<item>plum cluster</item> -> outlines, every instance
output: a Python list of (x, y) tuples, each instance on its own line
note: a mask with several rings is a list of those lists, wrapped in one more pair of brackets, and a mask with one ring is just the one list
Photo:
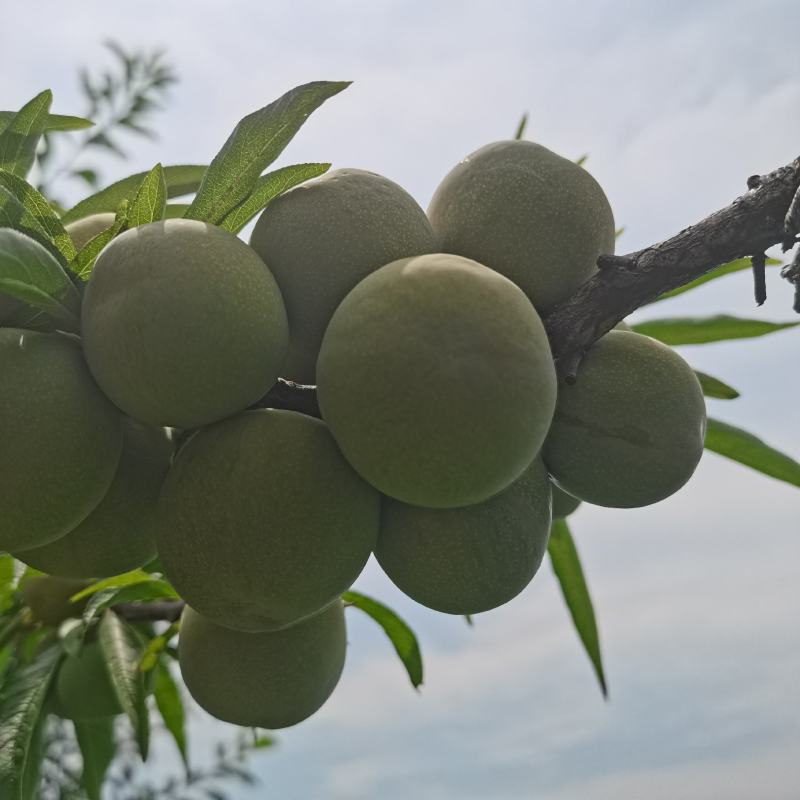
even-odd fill
[[(73, 579), (104, 577), (140, 566), (158, 554), (163, 571), (187, 603), (178, 647), (183, 678), (197, 701), (213, 715), (234, 723), (270, 728), (292, 725), (314, 713), (333, 691), (344, 665), (346, 635), (341, 595), (354, 583), (372, 552), (390, 579), (411, 598), (442, 613), (471, 614), (497, 607), (515, 597), (533, 578), (545, 554), (552, 518), (571, 513), (580, 501), (631, 508), (657, 502), (678, 490), (691, 476), (702, 454), (705, 422), (703, 395), (693, 371), (668, 347), (634, 332), (612, 331), (588, 351), (574, 386), (558, 378), (541, 315), (571, 294), (595, 269), (598, 255), (614, 252), (614, 220), (605, 194), (587, 170), (534, 143), (508, 140), (488, 145), (462, 160), (438, 186), (427, 215), (400, 186), (372, 172), (340, 169), (286, 191), (265, 208), (248, 244), (219, 227), (177, 218), (127, 230), (101, 251), (83, 296), (81, 337), (0, 327), (0, 424), (4, 446), (0, 454), (0, 547), (50, 575)], [(264, 399), (278, 378), (316, 386), (322, 419), (272, 407)], [(112, 221), (94, 217), (74, 224), (72, 237), (88, 237)]]

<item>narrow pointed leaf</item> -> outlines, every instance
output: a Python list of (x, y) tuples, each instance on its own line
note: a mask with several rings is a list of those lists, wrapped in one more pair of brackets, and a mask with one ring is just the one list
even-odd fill
[(568, 526), (564, 519), (553, 520), (548, 547), (548, 551), (553, 570), (561, 588), (564, 599), (579, 637), (591, 662), (604, 697), (608, 694), (600, 650), (599, 635), (593, 606), (576, 547)]
[(72, 260), (77, 253), (73, 242), (60, 219), (43, 195), (23, 179), (8, 172), (0, 170), (0, 186), (10, 192), (40, 229), (46, 233), (49, 241), (56, 248), (63, 258), (65, 263)]
[(188, 768), (188, 756), (185, 725), (185, 715), (183, 703), (179, 690), (166, 664), (159, 660), (155, 668), (155, 679), (153, 692), (156, 704), (165, 726), (174, 740), (184, 764)]
[[(76, 116), (52, 114), (47, 114), (44, 120), (43, 127), (43, 132), (64, 132), (82, 130), (94, 126), (95, 123), (90, 120)], [(18, 112), (10, 111), (0, 111), (0, 133), (4, 130), (15, 116)]]
[(519, 140), (523, 139), (527, 125), (528, 121), (528, 113), (523, 113), (517, 126), (514, 137), (515, 140)]
[(19, 231), (33, 239), (43, 246), (59, 263), (66, 264), (66, 260), (63, 255), (53, 241), (51, 236), (30, 209), (25, 206), (7, 187), (0, 183), (0, 228), (6, 228)]
[(131, 722), (142, 759), (146, 761), (149, 745), (149, 725), (144, 674), (139, 669), (142, 646), (135, 631), (111, 610), (105, 610), (99, 625), (99, 641), (105, 660), (111, 682), (121, 706)]
[(309, 163), (289, 166), (273, 171), (259, 178), (251, 194), (243, 202), (227, 215), (220, 225), (223, 229), (238, 233), (247, 223), (276, 197), (287, 190), (311, 178), (324, 174), (330, 167), (330, 163)]
[(800, 464), (791, 457), (773, 448), (749, 432), (710, 417), (707, 422), (705, 445), (707, 449), (740, 463), (764, 474), (800, 488)]
[(136, 569), (125, 573), (100, 580), (86, 587), (74, 595), (70, 598), (73, 603), (107, 589), (114, 589), (152, 581), (152, 575), (141, 569)]
[(238, 124), (210, 165), (195, 198), (186, 213), (187, 218), (218, 224), (252, 192), (261, 173), (277, 158), (311, 113), (325, 101), (347, 87), (350, 82), (325, 82), (319, 81), (296, 87), (269, 105), (243, 118)]
[(699, 381), (702, 389), (705, 396), (720, 399), (737, 399), (741, 394), (735, 389), (719, 379), (698, 370), (694, 370), (695, 374)]
[(727, 315), (718, 315), (705, 318), (668, 318), (652, 320), (635, 324), (631, 326), (635, 332), (646, 335), (672, 346), (709, 343), (719, 341), (758, 337), (800, 325), (800, 322), (775, 323), (761, 320), (740, 318)]
[(101, 800), (101, 793), (106, 773), (116, 753), (116, 746), (114, 738), (113, 718), (108, 717), (88, 720), (76, 721), (73, 724), (83, 763), (81, 778), (81, 785), (90, 800)]
[(33, 164), (38, 144), (44, 131), (52, 98), (52, 91), (45, 90), (22, 107), (7, 124), (0, 134), (0, 168), (20, 177), (25, 177)]
[(416, 636), (408, 625), (393, 611), (386, 606), (375, 600), (358, 592), (349, 591), (342, 594), (342, 599), (346, 604), (354, 606), (368, 615), (384, 630), (406, 670), (413, 687), (417, 688), (423, 683), (423, 666), (420, 649)]
[(60, 648), (53, 646), (39, 653), (35, 660), (14, 670), (0, 689), (0, 797), (4, 800), (33, 800), (37, 796), (31, 792), (31, 774), (35, 765), (28, 763), (37, 756), (36, 737), (43, 712), (43, 707), (49, 687), (57, 669), (61, 654)]
[(127, 227), (128, 217), (128, 202), (123, 200), (116, 212), (114, 222), (109, 227), (90, 239), (78, 253), (74, 261), (70, 266), (71, 270), (81, 278), (87, 281), (91, 274), (97, 257), (104, 247), (123, 230)]
[(126, 227), (131, 228), (163, 219), (167, 198), (167, 190), (163, 169), (160, 162), (149, 172), (140, 185), (128, 209)]
[[(103, 189), (78, 203), (63, 215), (62, 221), (65, 225), (76, 220), (81, 219), (96, 213), (116, 211), (123, 200), (131, 201), (141, 183), (149, 173), (140, 172), (120, 180)], [(172, 165), (163, 167), (168, 199), (178, 197), (197, 191), (207, 167), (203, 165)]]

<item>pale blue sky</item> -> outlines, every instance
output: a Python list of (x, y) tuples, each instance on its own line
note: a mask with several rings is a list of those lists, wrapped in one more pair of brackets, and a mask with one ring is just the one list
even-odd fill
[[(405, 601), (372, 564), (356, 587), (386, 600), (406, 616), (420, 635), (428, 676), (419, 696), (413, 692), (379, 630), (352, 611), (347, 672), (329, 704), (314, 719), (280, 735), (280, 747), (254, 761), (264, 787), (235, 794), (237, 798), (476, 800), (641, 800), (791, 800), (800, 784), (800, 583), (800, 493), (709, 454), (685, 490), (656, 507), (630, 511), (582, 508), (572, 524), (596, 603), (612, 699), (604, 704), (566, 617), (548, 564), (522, 596), (504, 608), (478, 618), (474, 629)], [(182, 78), (159, 122), (161, 142), (136, 145), (135, 164), (107, 164), (108, 179), (155, 163), (206, 162), (240, 117), (299, 83), (315, 79), (354, 79), (354, 85), (315, 114), (279, 162), (321, 160), (379, 171), (404, 185), (424, 206), (447, 170), (470, 150), (511, 134), (522, 111), (530, 111), (529, 137), (572, 157), (589, 152), (588, 167), (606, 188), (618, 222), (628, 227), (619, 248), (627, 251), (667, 236), (733, 199), (748, 176), (784, 164), (800, 153), (800, 74), (794, 35), (800, 25), (800, 5), (787, 2), (405, 2), (141, 2), (127, 5), (91, 1), (74, 4), (41, 3), (18, 9), (0, 53), (0, 105), (11, 109), (47, 85), (54, 89), (56, 112), (79, 112), (75, 67), (105, 61), (100, 41), (111, 35), (130, 46), (165, 45)], [(796, 456), (800, 455), (800, 384), (796, 367), (800, 334), (793, 331), (754, 341), (683, 349), (692, 364), (729, 380), (744, 396), (734, 403), (710, 402), (709, 413), (748, 427)], [(773, 320), (791, 318), (790, 287), (771, 274), (768, 305), (754, 309), (748, 277), (741, 274), (641, 315), (735, 313)], [(198, 748), (226, 728), (205, 723), (195, 734)]]

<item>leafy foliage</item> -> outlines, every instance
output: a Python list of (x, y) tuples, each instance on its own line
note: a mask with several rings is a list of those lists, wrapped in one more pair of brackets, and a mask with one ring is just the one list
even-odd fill
[(635, 332), (649, 336), (672, 346), (709, 343), (726, 340), (758, 337), (797, 326), (798, 322), (777, 323), (754, 319), (746, 319), (725, 315), (718, 315), (707, 318), (669, 318), (650, 320), (632, 325)]

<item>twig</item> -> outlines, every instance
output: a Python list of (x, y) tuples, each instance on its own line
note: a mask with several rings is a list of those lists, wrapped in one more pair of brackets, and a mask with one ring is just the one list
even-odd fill
[(164, 601), (145, 603), (126, 603), (113, 606), (115, 612), (128, 621), (134, 622), (141, 621), (162, 621), (174, 622), (178, 620), (182, 613), (185, 603), (179, 600), (169, 600)]

